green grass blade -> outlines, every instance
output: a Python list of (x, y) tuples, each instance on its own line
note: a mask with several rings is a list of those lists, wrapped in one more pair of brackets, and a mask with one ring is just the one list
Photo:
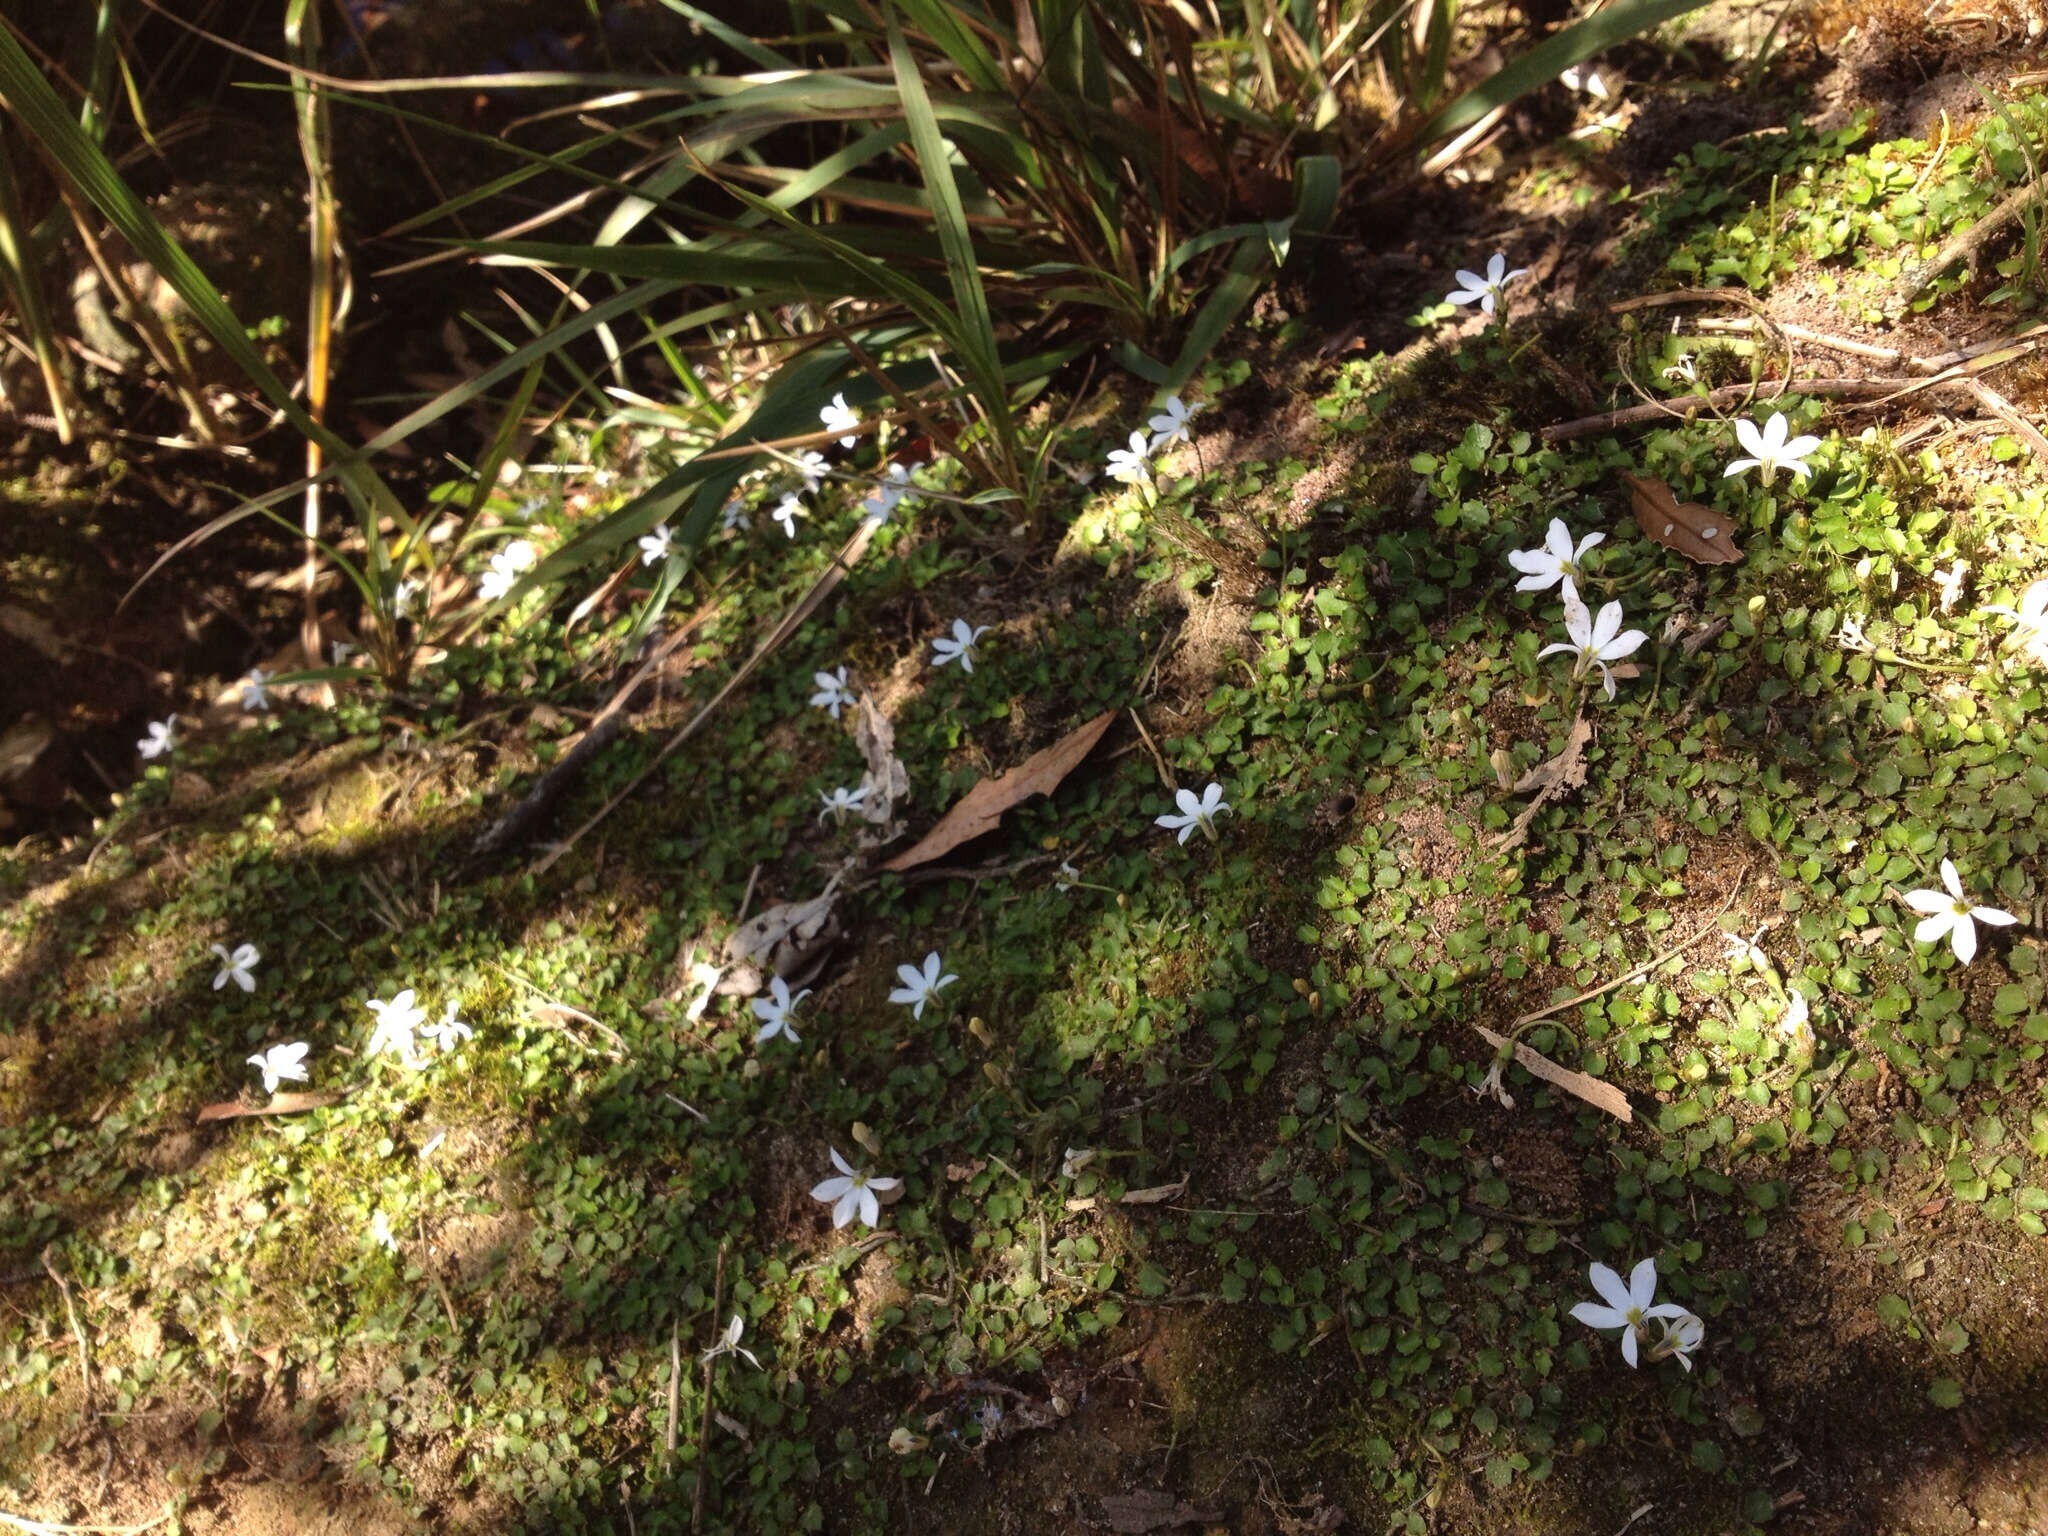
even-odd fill
[(1621, 41), (1651, 29), (1699, 7), (1707, 0), (1619, 0), (1601, 12), (1567, 27), (1522, 54), (1425, 121), (1414, 133), (1411, 143), (1427, 144), (1455, 133), (1480, 119), (1488, 112), (1555, 78), (1564, 70)]

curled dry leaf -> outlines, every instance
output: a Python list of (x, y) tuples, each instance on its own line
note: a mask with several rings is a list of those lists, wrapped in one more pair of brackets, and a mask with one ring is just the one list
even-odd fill
[(797, 985), (814, 973), (841, 932), (835, 909), (839, 877), (835, 875), (824, 893), (812, 900), (772, 905), (734, 931), (725, 942), (719, 960), (726, 973), (714, 989), (721, 996), (750, 996), (766, 985), (767, 976), (779, 975)]
[(994, 828), (1004, 812), (1032, 795), (1052, 792), (1095, 745), (1117, 712), (1107, 710), (1033, 755), (1022, 764), (991, 779), (979, 780), (918, 843), (881, 866), (888, 871), (900, 871), (923, 864)]
[(1699, 503), (1681, 502), (1666, 482), (1625, 472), (1623, 477), (1630, 486), (1632, 506), (1640, 528), (1652, 540), (1700, 564), (1735, 563), (1744, 557), (1735, 540), (1731, 518)]
[(888, 826), (898, 804), (907, 797), (909, 786), (907, 768), (895, 757), (893, 724), (865, 692), (855, 703), (854, 738), (867, 766), (861, 785), (868, 791), (857, 812), (863, 820), (887, 829), (890, 836), (901, 828)]

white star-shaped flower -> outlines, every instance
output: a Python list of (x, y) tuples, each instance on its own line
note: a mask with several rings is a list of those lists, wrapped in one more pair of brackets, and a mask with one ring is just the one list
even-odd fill
[(803, 480), (805, 492), (814, 495), (820, 490), (828, 469), (827, 462), (822, 454), (814, 450), (805, 450), (794, 455), (792, 466)]
[(847, 687), (847, 668), (843, 664), (832, 671), (815, 671), (813, 679), (816, 690), (808, 701), (813, 706), (827, 709), (833, 719), (839, 720), (842, 708), (855, 704), (855, 696)]
[(792, 995), (786, 981), (778, 975), (770, 979), (770, 996), (766, 999), (754, 998), (750, 1006), (755, 1015), (764, 1021), (757, 1033), (755, 1044), (760, 1045), (780, 1034), (794, 1044), (801, 1041), (793, 1025), (793, 1015), (798, 1007), (811, 993), (809, 988)]
[(1492, 316), (1505, 297), (1505, 289), (1508, 284), (1527, 274), (1528, 269), (1507, 270), (1505, 253), (1497, 252), (1490, 257), (1485, 275), (1460, 268), (1455, 274), (1460, 287), (1447, 294), (1447, 301), (1460, 306), (1477, 302), (1486, 316)]
[(886, 521), (900, 503), (913, 496), (915, 489), (910, 477), (916, 468), (922, 467), (921, 462), (908, 465), (891, 462), (887, 467), (883, 483), (876, 486), (860, 508), (868, 520), (878, 523)]
[(1149, 440), (1145, 432), (1135, 429), (1130, 435), (1127, 448), (1110, 450), (1105, 468), (1113, 479), (1126, 484), (1139, 484), (1149, 482), (1153, 476), (1148, 459)]
[(1060, 892), (1067, 892), (1074, 882), (1081, 880), (1081, 872), (1068, 860), (1062, 860), (1058, 868), (1058, 878), (1054, 880), (1055, 889)]
[(1604, 541), (1604, 532), (1591, 532), (1575, 545), (1563, 520), (1553, 518), (1549, 524), (1544, 544), (1536, 549), (1510, 551), (1508, 558), (1514, 569), (1525, 573), (1515, 586), (1517, 591), (1539, 591), (1560, 583), (1564, 594), (1576, 596), (1578, 582), (1583, 576), (1583, 561), (1588, 551)]
[(1576, 654), (1574, 679), (1582, 679), (1596, 666), (1602, 675), (1606, 696), (1611, 700), (1615, 695), (1615, 684), (1608, 663), (1622, 659), (1635, 651), (1648, 637), (1640, 630), (1622, 630), (1623, 610), (1619, 600), (1604, 604), (1596, 620), (1574, 592), (1567, 592), (1565, 602), (1565, 623), (1570, 642), (1556, 642), (1538, 651), (1538, 660), (1559, 651)]
[(808, 517), (808, 511), (795, 492), (785, 492), (769, 515), (783, 528), (787, 538), (793, 540), (796, 535), (795, 521), (798, 517)]
[(265, 1094), (274, 1094), (282, 1080), (305, 1081), (309, 1078), (304, 1063), (310, 1047), (302, 1041), (272, 1046), (261, 1053), (246, 1060), (261, 1073)]
[(1189, 408), (1178, 395), (1170, 395), (1164, 400), (1161, 411), (1149, 418), (1148, 425), (1153, 433), (1148, 450), (1155, 455), (1176, 443), (1191, 442), (1190, 421), (1195, 409)]
[(932, 642), (934, 648), (933, 667), (940, 667), (957, 660), (965, 672), (970, 673), (974, 670), (975, 646), (981, 635), (987, 632), (988, 626), (970, 627), (964, 619), (955, 619), (952, 624), (951, 636), (937, 638)]
[(699, 991), (687, 1006), (685, 1016), (688, 1021), (694, 1023), (701, 1020), (716, 992), (717, 987), (724, 973), (723, 968), (694, 959), (695, 949), (687, 969), (687, 982)]
[[(643, 567), (665, 561), (675, 554), (674, 537), (673, 532), (665, 521), (657, 524), (650, 532), (640, 537), (637, 542), (641, 555), (641, 563)], [(738, 504), (728, 503), (728, 510)]]
[(404, 988), (388, 1001), (372, 998), (364, 999), (364, 1005), (378, 1020), (365, 1047), (365, 1056), (375, 1056), (389, 1049), (408, 1066), (418, 1065), (416, 1034), (426, 1019), (425, 1011), (416, 1005), (414, 988)]
[(145, 759), (153, 759), (171, 752), (175, 744), (173, 732), (175, 723), (175, 715), (161, 721), (148, 723), (146, 736), (137, 742), (138, 753)]
[(266, 682), (270, 675), (260, 668), (252, 668), (242, 683), (240, 699), (241, 707), (246, 711), (267, 710), (269, 704)]
[(1733, 460), (1724, 471), (1724, 479), (1753, 468), (1758, 469), (1763, 483), (1769, 487), (1779, 467), (1789, 469), (1795, 477), (1805, 477), (1811, 472), (1804, 460), (1820, 446), (1821, 438), (1805, 435), (1788, 440), (1789, 426), (1783, 412), (1774, 412), (1760, 429), (1752, 419), (1737, 419), (1735, 429), (1739, 442), (1749, 456)]
[(1220, 783), (1211, 782), (1198, 798), (1193, 791), (1183, 788), (1175, 790), (1178, 813), (1163, 813), (1155, 818), (1155, 825), (1178, 831), (1178, 843), (1184, 844), (1192, 831), (1198, 828), (1213, 841), (1217, 840), (1215, 816), (1233, 809), (1224, 799)]
[(2017, 923), (2017, 917), (2001, 909), (1971, 905), (1965, 896), (1955, 865), (1945, 857), (1939, 868), (1946, 892), (1923, 888), (1905, 892), (1903, 898), (1908, 907), (1924, 916), (1914, 929), (1915, 942), (1932, 943), (1946, 936), (1958, 961), (1967, 966), (1977, 952), (1976, 922), (2001, 927)]
[(722, 508), (722, 531), (730, 533), (736, 530), (745, 531), (751, 526), (745, 511), (744, 503), (737, 495), (727, 501)]
[(1636, 1264), (1626, 1285), (1616, 1271), (1595, 1261), (1588, 1272), (1592, 1284), (1607, 1305), (1585, 1301), (1573, 1307), (1570, 1316), (1588, 1326), (1600, 1329), (1619, 1327), (1625, 1329), (1621, 1342), (1623, 1358), (1633, 1369), (1638, 1363), (1638, 1346), (1651, 1319), (1691, 1317), (1685, 1308), (1674, 1303), (1653, 1305), (1657, 1282), (1656, 1260), (1647, 1258)]
[(915, 1019), (920, 1019), (926, 1003), (935, 999), (943, 988), (959, 979), (956, 974), (942, 974), (942, 961), (937, 951), (927, 953), (922, 968), (908, 964), (899, 964), (896, 974), (902, 984), (889, 993), (887, 1001), (910, 1006)]
[(872, 1177), (855, 1173), (835, 1149), (829, 1149), (832, 1163), (839, 1175), (821, 1182), (811, 1192), (812, 1198), (832, 1205), (834, 1229), (843, 1227), (857, 1215), (865, 1226), (872, 1228), (878, 1224), (880, 1209), (878, 1194), (891, 1192), (901, 1186), (900, 1179)]
[(532, 567), (536, 559), (535, 548), (529, 540), (517, 539), (506, 544), (492, 555), (488, 569), (479, 580), (479, 593), (486, 601), (496, 601), (504, 596), (526, 570)]
[(251, 971), (260, 961), (260, 953), (253, 944), (242, 943), (231, 952), (221, 943), (213, 943), (209, 949), (222, 961), (222, 968), (216, 972), (212, 984), (215, 991), (221, 990), (231, 979), (244, 993), (253, 992), (255, 984)]
[(869, 786), (864, 785), (856, 789), (840, 786), (829, 792), (820, 792), (820, 798), (823, 806), (818, 818), (821, 822), (829, 816), (839, 822), (849, 813), (857, 812), (869, 794)]
[(373, 1212), (369, 1232), (369, 1240), (375, 1245), (395, 1254), (398, 1246), (385, 1212), (380, 1208)]
[(700, 1363), (707, 1364), (718, 1357), (729, 1354), (743, 1357), (757, 1369), (761, 1368), (758, 1360), (752, 1352), (740, 1345), (739, 1341), (743, 1335), (744, 1323), (739, 1314), (734, 1313), (717, 1343), (700, 1355)]
[(849, 432), (838, 440), (841, 448), (852, 448), (858, 437), (851, 435), (851, 429), (859, 427), (862, 419), (859, 411), (848, 406), (843, 393), (836, 394), (828, 405), (820, 409), (819, 418), (826, 431)]
[(2013, 621), (2008, 639), (2035, 665), (2048, 668), (2048, 577), (2033, 582), (2023, 590), (2016, 607), (1994, 604), (1983, 605), (1979, 612), (2003, 614)]
[(444, 1052), (454, 1050), (462, 1041), (473, 1037), (474, 1031), (472, 1026), (458, 1017), (460, 1003), (455, 999), (448, 999), (445, 1004), (444, 1014), (441, 1019), (424, 1024), (419, 1031)]

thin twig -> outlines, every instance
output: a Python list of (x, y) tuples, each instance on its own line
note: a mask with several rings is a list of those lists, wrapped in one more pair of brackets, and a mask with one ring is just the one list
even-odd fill
[[(691, 1524), (692, 1536), (701, 1532), (708, 1484), (708, 1434), (712, 1418), (713, 1387), (718, 1355), (715, 1348), (705, 1358), (703, 1366), (703, 1402), (697, 1441), (697, 1462)], [(714, 1304), (711, 1315), (714, 1347), (717, 1342), (718, 1319), (723, 1309), (723, 1293), (726, 1246), (722, 1240), (717, 1253), (714, 1290)]]
[(46, 1246), (39, 1255), (43, 1269), (60, 1291), (77, 1348), (82, 1381), (82, 1417), (90, 1421), (93, 1409), (93, 1382), (86, 1338), (80, 1322), (69, 1282), (52, 1261), (52, 1247)]
[(664, 1443), (667, 1456), (672, 1458), (676, 1449), (678, 1434), (680, 1381), (681, 1377), (680, 1322), (678, 1316), (672, 1319), (670, 1373), (668, 1391), (668, 1407)]
[(1509, 1035), (1514, 1034), (1529, 1024), (1565, 1011), (1613, 990), (1675, 958), (1704, 938), (1718, 931), (1718, 921), (1730, 907), (1746, 881), (1749, 868), (1745, 865), (1721, 905), (1703, 927), (1691, 936), (1653, 958), (1600, 985), (1553, 1005), (1518, 1016), (1510, 1026)]
[(1176, 783), (1145, 726), (1135, 707), (1128, 711), (1147, 749), (1152, 757), (1164, 788), (1170, 792), (1175, 791)]
[(2008, 196), (1989, 213), (1945, 242), (1930, 261), (1902, 277), (1894, 286), (1891, 296), (1895, 303), (1908, 303), (1954, 262), (1972, 256), (2001, 232), (2005, 226), (2018, 220), (2029, 203), (2039, 201), (2048, 189), (2048, 179), (2038, 179)]
[[(1674, 401), (1623, 408), (1554, 425), (1541, 430), (1543, 441), (1551, 443), (1571, 440), (1614, 428), (1671, 417), (1673, 404), (1692, 409), (1740, 404), (1750, 396), (1753, 385), (1727, 385), (1704, 394), (1676, 397)], [(1787, 380), (1787, 391), (1812, 397), (1854, 399), (1868, 399), (1877, 404), (1924, 389), (1955, 382), (1948, 377), (1908, 379), (1888, 378), (1807, 378)]]
[(648, 779), (664, 761), (692, 737), (769, 656), (795, 633), (859, 560), (880, 525), (867, 518), (809, 590), (781, 618), (768, 635), (708, 703), (668, 740), (648, 765), (637, 774), (584, 823), (554, 847), (534, 866), (534, 874), (543, 874)]
[(173, 1512), (168, 1506), (164, 1513), (144, 1524), (123, 1526), (70, 1524), (44, 1521), (0, 1511), (0, 1523), (31, 1536), (69, 1536), (73, 1533), (88, 1533), (92, 1536), (137, 1536), (169, 1521)]

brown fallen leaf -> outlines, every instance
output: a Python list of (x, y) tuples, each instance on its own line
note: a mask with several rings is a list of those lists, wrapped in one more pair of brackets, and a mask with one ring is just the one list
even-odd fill
[(1624, 472), (1623, 477), (1630, 486), (1632, 506), (1640, 528), (1651, 540), (1677, 552), (1696, 563), (1715, 564), (1739, 562), (1744, 555), (1735, 542), (1731, 518), (1699, 503), (1679, 501), (1667, 482)]
[[(1514, 1046), (1515, 1060), (1533, 1075), (1562, 1089), (1627, 1123), (1633, 1123), (1633, 1113), (1625, 1095), (1613, 1085), (1588, 1075), (1562, 1067), (1529, 1047), (1518, 1042)], [(1506, 1041), (1504, 1037), (1485, 1027), (1474, 1025), (1475, 1029), (1497, 1050)]]
[(337, 1091), (301, 1093), (276, 1093), (264, 1104), (254, 1105), (238, 1101), (225, 1101), (207, 1105), (197, 1114), (196, 1123), (200, 1124), (237, 1118), (295, 1113), (327, 1106), (338, 1102), (345, 1096)]
[(1493, 841), (1497, 851), (1509, 851), (1521, 845), (1539, 811), (1559, 795), (1585, 783), (1587, 768), (1583, 754), (1592, 737), (1592, 725), (1582, 712), (1573, 721), (1564, 747), (1553, 757), (1530, 768), (1512, 786), (1510, 793), (1530, 793), (1534, 795), (1507, 831)]
[(1033, 795), (1049, 793), (1087, 756), (1117, 713), (1113, 710), (1100, 714), (1011, 769), (991, 779), (979, 780), (913, 847), (884, 863), (882, 869), (899, 872), (927, 862), (994, 828), (1004, 812)]

